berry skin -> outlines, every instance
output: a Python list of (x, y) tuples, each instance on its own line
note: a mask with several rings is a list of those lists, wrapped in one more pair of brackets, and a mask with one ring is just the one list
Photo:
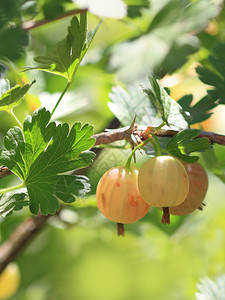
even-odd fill
[(160, 207), (171, 207), (176, 206), (183, 202), (187, 196), (189, 189), (189, 181), (187, 173), (182, 163), (175, 158), (171, 156), (165, 155), (150, 158), (148, 161), (144, 163), (139, 172), (138, 179), (138, 185), (140, 193), (145, 201), (151, 206)]
[(137, 221), (146, 215), (148, 211), (150, 206), (145, 202), (143, 200), (139, 192), (137, 182), (138, 170), (130, 169), (123, 167), (115, 167), (110, 169), (103, 175), (98, 184), (96, 192), (97, 205), (102, 214), (108, 219), (117, 223), (124, 224), (132, 223)]
[(189, 192), (185, 200), (180, 205), (173, 207), (170, 208), (170, 213), (179, 216), (188, 214), (199, 208), (201, 209), (201, 206), (206, 194), (208, 187), (208, 178), (206, 173), (203, 167), (197, 162), (193, 164), (184, 162), (182, 162), (185, 168), (189, 178)]
[(10, 263), (4, 270), (0, 275), (0, 299), (6, 299), (12, 296), (17, 290), (19, 286), (20, 280), (20, 272), (18, 267), (16, 263)]

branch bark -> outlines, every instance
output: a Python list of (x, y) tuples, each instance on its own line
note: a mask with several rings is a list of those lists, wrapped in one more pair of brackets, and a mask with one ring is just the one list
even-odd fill
[[(15, 230), (11, 235), (9, 239), (0, 247), (0, 274), (4, 269), (25, 247), (32, 239), (45, 225), (47, 221), (50, 216), (39, 215), (28, 219), (21, 223)], [(147, 126), (140, 126), (136, 124), (134, 126), (133, 123), (131, 127), (125, 127), (117, 129), (108, 130), (92, 136), (96, 139), (95, 146), (106, 144), (121, 140), (126, 140), (132, 142), (131, 135), (138, 136), (145, 130), (147, 129)], [(225, 145), (225, 136), (212, 132), (201, 131), (201, 133), (197, 138), (204, 137), (209, 139), (211, 144), (215, 143)], [(166, 137), (171, 137), (177, 134), (179, 132), (174, 130), (161, 129), (158, 131), (154, 132), (157, 136)], [(0, 169), (0, 179), (12, 174), (10, 170), (3, 166)]]
[[(94, 147), (99, 145), (106, 144), (122, 140), (126, 140), (132, 143), (131, 134), (135, 135), (139, 135), (148, 128), (146, 127), (148, 126), (138, 125), (136, 124), (132, 127), (124, 127), (117, 129), (112, 129), (93, 135), (93, 136), (96, 140)], [(204, 137), (208, 138), (211, 144), (216, 144), (225, 145), (225, 135), (218, 134), (213, 132), (201, 131), (200, 135), (196, 138)], [(166, 137), (171, 137), (177, 134), (179, 132), (175, 130), (165, 129), (161, 129), (155, 132), (154, 132), (157, 136)], [(12, 173), (8, 168), (4, 166), (0, 166), (0, 179), (1, 179), (12, 174)]]
[(15, 258), (25, 247), (44, 226), (48, 220), (49, 216), (48, 216), (39, 215), (34, 217), (30, 218), (27, 219), (20, 224), (11, 235), (7, 241), (0, 247), (0, 275), (2, 272), (10, 262), (14, 260)]
[(87, 9), (75, 9), (77, 10), (72, 10), (67, 12), (53, 20), (47, 20), (45, 19), (34, 22), (33, 21), (29, 21), (25, 22), (22, 26), (23, 29), (28, 31), (39, 27), (50, 23), (64, 18), (67, 17), (75, 15), (81, 13), (87, 12)]

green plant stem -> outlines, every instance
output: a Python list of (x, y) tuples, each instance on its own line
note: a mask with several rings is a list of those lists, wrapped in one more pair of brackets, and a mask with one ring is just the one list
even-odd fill
[(154, 128), (154, 131), (158, 131), (165, 125), (167, 124), (163, 121), (159, 126)]
[(2, 189), (0, 189), (0, 194), (8, 193), (8, 192), (21, 188), (25, 186), (25, 183), (24, 182), (16, 186), (6, 188)]
[(131, 169), (130, 168), (131, 161), (133, 156), (136, 151), (136, 150), (145, 145), (149, 142), (151, 141), (148, 139), (146, 139), (146, 140), (135, 147), (130, 154), (127, 161), (125, 168)]
[(157, 154), (157, 146), (153, 138), (150, 138), (150, 141), (154, 149), (156, 154)]
[(13, 112), (13, 110), (9, 110), (8, 112), (15, 121), (20, 128), (24, 127), (22, 125), (16, 116)]
[(153, 136), (155, 143), (156, 147), (155, 151), (156, 149), (156, 155), (158, 156), (162, 155), (161, 148), (159, 141), (156, 135), (154, 134), (151, 135)]
[(69, 88), (72, 82), (73, 81), (68, 81), (67, 85), (66, 86), (60, 96), (56, 104), (51, 113), (51, 118), (54, 113), (60, 102), (65, 94)]

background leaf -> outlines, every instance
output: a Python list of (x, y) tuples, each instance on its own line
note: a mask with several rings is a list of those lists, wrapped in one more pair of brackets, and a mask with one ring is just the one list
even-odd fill
[(212, 114), (211, 109), (212, 109), (218, 105), (218, 104), (214, 98), (207, 96), (204, 97), (192, 106), (191, 106), (193, 98), (193, 96), (191, 95), (186, 95), (181, 98), (178, 102), (182, 107), (185, 111), (189, 112), (191, 116), (190, 120), (188, 121), (189, 125), (196, 124), (194, 123), (199, 123), (208, 119), (209, 119)]
[(163, 1), (151, 0), (150, 10), (144, 9), (141, 15), (143, 19), (140, 27), (136, 25), (137, 30), (132, 32), (128, 39), (126, 35), (123, 43), (120, 38), (118, 43), (109, 49), (109, 58), (107, 67), (112, 71), (116, 71), (120, 80), (130, 84), (147, 76), (150, 70), (162, 77), (168, 73), (173, 73), (187, 61), (189, 56), (200, 49), (201, 44), (197, 33), (206, 26), (210, 20), (217, 16), (221, 8), (220, 6), (213, 3), (209, 0), (192, 1), (188, 0), (182, 1), (177, 0), (169, 1)]
[(12, 27), (7, 26), (9, 27), (0, 28), (0, 38), (1, 42), (0, 45), (0, 56), (5, 57), (6, 57), (10, 60), (15, 61), (13, 60), (18, 60), (24, 53), (25, 52), (24, 47), (28, 46), (29, 39), (28, 36), (28, 32), (20, 27), (16, 27), (10, 26)]
[(149, 8), (149, 6), (150, 4), (148, 0), (125, 0), (125, 2), (128, 6), (128, 17), (133, 18), (140, 17), (142, 13), (142, 9), (145, 8)]
[(214, 281), (208, 278), (206, 278), (202, 279), (198, 285), (197, 284), (198, 293), (195, 293), (196, 297), (197, 300), (222, 300), (224, 299), (225, 291), (225, 276), (223, 275), (221, 276), (220, 276)]
[(210, 97), (215, 100), (220, 99), (219, 102), (221, 104), (225, 104), (225, 66), (224, 68), (225, 62), (225, 43), (219, 43), (214, 49), (213, 54), (209, 55), (208, 59), (204, 62), (202, 67), (197, 67), (196, 70), (199, 75), (200, 80), (204, 83), (210, 85), (214, 87), (214, 89), (210, 90), (207, 91)]
[(119, 86), (117, 86), (112, 89), (112, 92), (108, 95), (112, 102), (109, 102), (108, 105), (113, 114), (117, 117), (123, 126), (131, 125), (132, 122), (136, 114), (136, 123), (139, 124), (157, 126), (162, 123), (162, 119), (156, 116), (157, 111), (155, 107), (151, 103), (141, 90), (137, 88), (132, 88), (128, 91)]
[(31, 84), (27, 84), (22, 87), (20, 85), (16, 85), (16, 86), (10, 89), (9, 81), (6, 79), (1, 79), (0, 82), (0, 110), (4, 110), (8, 111), (12, 109), (14, 107), (18, 105), (19, 105), (22, 100), (23, 96), (27, 93), (30, 88), (35, 82), (34, 80)]
[(2, 194), (0, 196), (0, 215), (4, 217), (5, 217), (11, 214), (13, 212), (11, 211), (16, 211), (20, 210), (25, 206), (29, 205), (29, 201), (25, 200), (26, 199), (28, 195), (25, 193), (14, 193), (10, 192), (12, 193)]
[(178, 103), (169, 96), (166, 91), (161, 85), (155, 78), (153, 74), (152, 73), (149, 77), (150, 87), (143, 87), (144, 92), (155, 107), (156, 107), (158, 114), (162, 119), (168, 126), (174, 126), (180, 129), (186, 129), (188, 126), (187, 120), (189, 117)]

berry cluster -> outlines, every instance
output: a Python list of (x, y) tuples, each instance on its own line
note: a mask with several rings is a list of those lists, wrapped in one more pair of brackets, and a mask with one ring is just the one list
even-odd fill
[(163, 210), (162, 223), (166, 224), (170, 224), (170, 214), (179, 215), (179, 216), (188, 214), (199, 208), (202, 209), (202, 202), (206, 194), (208, 186), (208, 180), (206, 172), (199, 163), (192, 164), (181, 161), (174, 157), (167, 155), (162, 155), (151, 158), (143, 164), (139, 171), (128, 167), (115, 167), (110, 169), (103, 175), (98, 184), (96, 194), (97, 202), (97, 206), (104, 216), (110, 220), (120, 224), (118, 233), (121, 234), (125, 233), (121, 229), (121, 224), (126, 224), (138, 221), (146, 215), (151, 205), (157, 207)]

